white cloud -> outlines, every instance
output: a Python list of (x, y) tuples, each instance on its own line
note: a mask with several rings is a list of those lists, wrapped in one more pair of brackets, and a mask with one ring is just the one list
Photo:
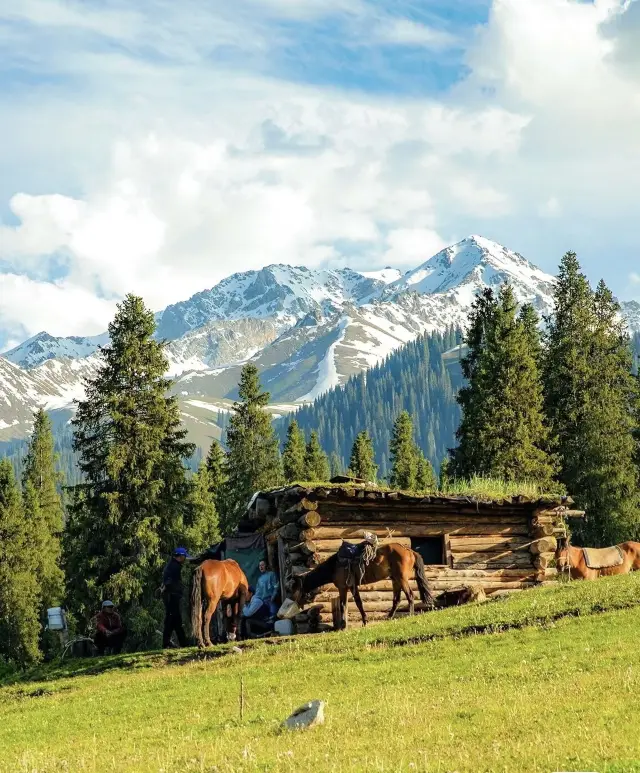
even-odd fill
[(422, 228), (406, 228), (392, 231), (387, 238), (388, 248), (384, 255), (384, 265), (406, 267), (408, 262), (415, 266), (427, 260), (447, 246), (446, 242), (433, 230)]
[[(116, 0), (106, 8), (56, 0), (6, 0), (0, 15), (22, 22), (0, 30), (7, 63), (32, 79), (29, 91), (0, 91), (0, 120), (10, 141), (0, 146), (0, 206), (12, 205), (12, 224), (0, 227), (0, 262), (14, 279), (3, 279), (1, 329), (34, 333), (43, 328), (60, 333), (96, 332), (115, 298), (134, 290), (156, 309), (211, 285), (227, 274), (272, 262), (349, 264), (368, 269), (391, 263), (407, 268), (441, 248), (451, 235), (483, 231), (491, 218), (493, 236), (533, 258), (544, 256), (549, 270), (569, 245), (593, 268), (599, 247), (631, 242), (640, 164), (640, 91), (636, 48), (622, 45), (625, 23), (640, 4), (599, 0), (594, 4), (568, 0), (493, 0), (490, 17), (466, 55), (470, 73), (446, 94), (422, 98), (348, 92), (335, 87), (308, 86), (261, 74), (287, 43), (288, 26), (340, 14), (355, 47), (380, 45), (380, 33), (390, 42), (432, 48), (444, 45), (447, 34), (411, 19), (389, 18), (381, 5), (359, 0), (254, 0), (240, 7), (187, 1), (179, 7), (161, 0), (132, 5)], [(30, 292), (51, 294), (36, 312), (20, 302)], [(63, 264), (69, 273), (62, 284), (46, 284), (47, 278)], [(539, 214), (549, 218), (548, 229), (532, 229), (529, 222)], [(85, 331), (70, 308), (79, 307)]]
[(470, 214), (483, 218), (501, 217), (507, 215), (510, 211), (511, 206), (508, 196), (488, 185), (484, 185), (466, 177), (450, 181), (450, 189), (455, 200)]
[(32, 280), (22, 275), (8, 273), (0, 275), (0, 296), (2, 300), (0, 307), (0, 328), (8, 332), (5, 349), (11, 348), (25, 338), (43, 330), (55, 335), (93, 335), (103, 332), (115, 311), (116, 303), (96, 299), (95, 294), (85, 289), (68, 282), (45, 282)]
[(451, 47), (460, 44), (459, 39), (451, 33), (444, 30), (437, 29), (431, 26), (408, 19), (402, 18), (387, 18), (381, 20), (375, 32), (376, 37), (380, 42), (402, 45), (416, 46), (435, 49), (442, 49)]

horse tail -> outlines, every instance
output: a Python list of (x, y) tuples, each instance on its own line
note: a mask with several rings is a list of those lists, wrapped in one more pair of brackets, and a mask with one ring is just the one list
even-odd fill
[(192, 577), (191, 594), (191, 624), (193, 633), (197, 643), (200, 647), (204, 646), (202, 627), (203, 623), (202, 606), (202, 592), (203, 572), (202, 563), (195, 570)]
[(425, 572), (425, 566), (424, 561), (421, 555), (415, 551), (412, 551), (414, 556), (415, 579), (417, 584), (421, 600), (428, 607), (434, 607), (434, 599), (428, 584)]

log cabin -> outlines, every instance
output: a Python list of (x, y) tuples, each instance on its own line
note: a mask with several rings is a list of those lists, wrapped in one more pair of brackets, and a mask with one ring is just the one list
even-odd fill
[[(344, 540), (355, 543), (362, 542), (364, 531), (376, 533), (381, 543), (396, 542), (411, 548), (422, 556), (431, 588), (435, 596), (469, 585), (481, 587), (488, 596), (520, 591), (556, 579), (553, 563), (557, 537), (566, 534), (566, 517), (580, 517), (584, 513), (572, 509), (573, 501), (570, 497), (551, 496), (534, 499), (518, 496), (500, 500), (485, 500), (467, 496), (417, 495), (383, 489), (341, 477), (330, 484), (317, 486), (295, 485), (255, 494), (242, 522), (264, 535), (269, 563), (280, 578), (282, 598), (286, 598), (292, 577), (307, 572), (336, 552)], [(327, 630), (335, 620), (337, 591), (333, 585), (320, 588), (312, 604), (295, 621), (296, 632)], [(369, 620), (384, 619), (392, 604), (391, 581), (383, 581), (373, 585), (361, 587), (361, 594)], [(360, 625), (360, 617), (351, 601), (348, 607), (349, 625)], [(406, 614), (407, 603), (403, 600), (398, 615)]]

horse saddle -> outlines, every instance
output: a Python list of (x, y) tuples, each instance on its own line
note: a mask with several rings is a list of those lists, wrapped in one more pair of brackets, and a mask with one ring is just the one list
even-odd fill
[(624, 560), (624, 555), (619, 546), (615, 546), (601, 549), (582, 548), (586, 566), (591, 569), (599, 569), (616, 567), (621, 565)]
[(358, 544), (354, 544), (344, 541), (343, 541), (337, 553), (338, 559), (338, 564), (345, 565), (357, 560), (364, 552), (367, 543), (363, 542)]
[(359, 562), (369, 547), (377, 548), (378, 539), (376, 535), (365, 532), (363, 542), (355, 544), (343, 541), (337, 553), (339, 564), (344, 566), (355, 562)]

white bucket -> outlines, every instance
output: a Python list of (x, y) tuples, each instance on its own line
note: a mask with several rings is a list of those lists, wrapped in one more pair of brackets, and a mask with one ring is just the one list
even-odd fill
[(290, 619), (294, 617), (301, 612), (301, 610), (297, 603), (291, 599), (286, 599), (281, 606), (277, 613), (277, 617), (281, 619)]
[(53, 631), (61, 631), (66, 630), (67, 627), (64, 612), (61, 607), (56, 607), (47, 609), (48, 623), (48, 628)]

